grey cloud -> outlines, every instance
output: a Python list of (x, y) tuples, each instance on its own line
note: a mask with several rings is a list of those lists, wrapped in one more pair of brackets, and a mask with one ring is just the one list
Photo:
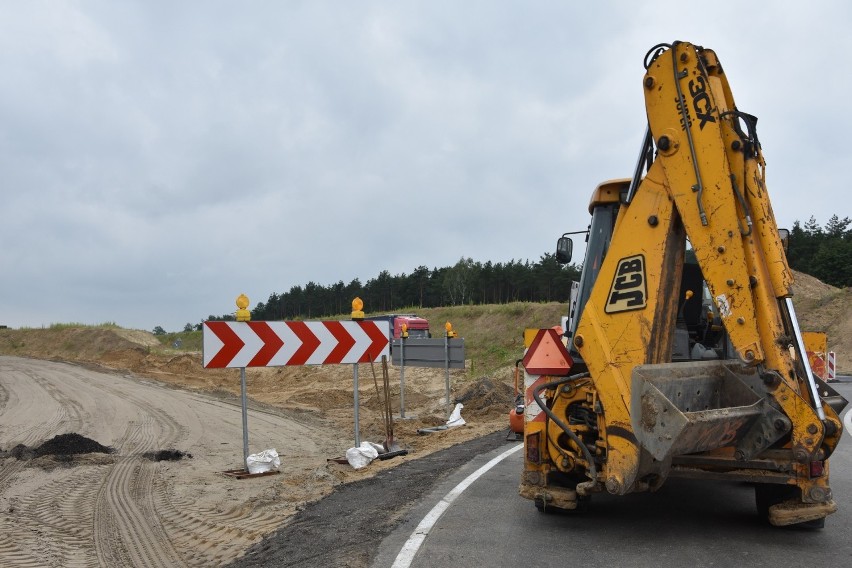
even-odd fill
[[(15, 326), (67, 321), (116, 321), (129, 327), (179, 329), (210, 314), (230, 311), (236, 294), (248, 292), (253, 303), (307, 281), (329, 283), (455, 263), (463, 255), (479, 260), (537, 259), (562, 231), (586, 227), (588, 194), (600, 180), (630, 175), (645, 123), (641, 82), (643, 54), (655, 43), (683, 38), (717, 49), (742, 109), (759, 115), (775, 211), (782, 225), (813, 214), (822, 222), (843, 207), (845, 104), (849, 9), (844, 2), (785, 3), (772, 10), (724, 0), (716, 7), (738, 17), (702, 19), (704, 7), (663, 0), (644, 4), (614, 1), (582, 6), (569, 3), (345, 2), (167, 2), (5, 3), (0, 28), (0, 181), (5, 214), (0, 229), (0, 265), (6, 297), (0, 300), (0, 323)], [(412, 230), (390, 231), (395, 218)]]

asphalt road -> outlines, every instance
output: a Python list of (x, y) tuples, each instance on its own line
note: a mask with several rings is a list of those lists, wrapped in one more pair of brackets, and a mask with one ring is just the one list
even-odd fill
[[(618, 567), (687, 566), (691, 568), (718, 566), (824, 567), (852, 565), (852, 437), (849, 433), (850, 415), (845, 422), (847, 431), (831, 462), (831, 481), (839, 511), (827, 519), (824, 530), (779, 529), (763, 524), (756, 515), (752, 487), (745, 484), (672, 479), (657, 493), (624, 496), (596, 495), (588, 512), (577, 515), (547, 515), (539, 513), (531, 502), (517, 496), (519, 472), (522, 467), (522, 452), (514, 452), (485, 473), (454, 499), (438, 519), (410, 561), (412, 568), (491, 566), (549, 566), (570, 565)], [(411, 539), (419, 522), (466, 478), (491, 459), (507, 451), (506, 445), (470, 461), (438, 486), (407, 515), (408, 520), (383, 540), (372, 567), (392, 567), (404, 545)], [(840, 381), (832, 386), (848, 399), (852, 399), (852, 382)]]

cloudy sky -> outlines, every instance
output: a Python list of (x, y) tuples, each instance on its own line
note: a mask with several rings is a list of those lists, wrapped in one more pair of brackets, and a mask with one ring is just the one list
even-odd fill
[(724, 65), (739, 108), (760, 117), (758, 130), (767, 161), (768, 185), (780, 226), (814, 216), (821, 225), (833, 214), (852, 215), (849, 197), (852, 4), (844, 0), (761, 2), (384, 1), (179, 2), (94, 0), (77, 2), (0, 0), (0, 325), (39, 327), (61, 322), (115, 322), (124, 327), (176, 331), (211, 314), (232, 313), (236, 296), (246, 292), (253, 305), (294, 285), (370, 279), (385, 269), (395, 273), (454, 264), (462, 255), (480, 261), (537, 260), (562, 232), (586, 227), (588, 194), (600, 180), (631, 175), (645, 126), (642, 82), (644, 53), (656, 43), (683, 40), (713, 48)]

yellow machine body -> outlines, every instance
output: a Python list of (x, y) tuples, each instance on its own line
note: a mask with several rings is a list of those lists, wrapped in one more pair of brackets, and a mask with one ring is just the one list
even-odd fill
[[(793, 277), (785, 256), (765, 182), (765, 165), (755, 130), (756, 119), (737, 110), (727, 80), (714, 51), (686, 43), (655, 47), (642, 82), (649, 126), (643, 171), (630, 180), (609, 181), (595, 189), (589, 209), (614, 208), (608, 244), (584, 263), (590, 292), (582, 301), (579, 322), (569, 334), (581, 362), (567, 378), (527, 376), (528, 401), (546, 416), (526, 414), (526, 453), (520, 493), (540, 506), (573, 509), (587, 496), (603, 490), (618, 495), (659, 488), (670, 475), (742, 480), (773, 487), (757, 491), (759, 509), (763, 501), (769, 521), (778, 526), (820, 520), (836, 509), (828, 482), (828, 459), (840, 439), (843, 427), (838, 415), (847, 402), (809, 373), (791, 301)], [(708, 328), (724, 329), (726, 339), (721, 349), (696, 349), (693, 330), (688, 344), (704, 356), (673, 362), (673, 343), (685, 305), (706, 300)], [(687, 239), (704, 283), (681, 295)], [(594, 220), (589, 238), (596, 238)]]

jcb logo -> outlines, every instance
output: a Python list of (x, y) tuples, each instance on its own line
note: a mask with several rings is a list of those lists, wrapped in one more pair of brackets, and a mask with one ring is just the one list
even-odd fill
[(692, 105), (695, 112), (696, 116), (700, 121), (699, 128), (703, 130), (705, 123), (710, 122), (715, 123), (715, 117), (711, 114), (713, 111), (712, 102), (710, 96), (707, 92), (707, 85), (704, 77), (700, 75), (693, 80), (689, 81), (688, 86), (689, 92), (692, 98)]
[(647, 304), (647, 294), (644, 258), (641, 254), (624, 258), (619, 261), (605, 308), (605, 313), (615, 313), (633, 310), (644, 309)]

